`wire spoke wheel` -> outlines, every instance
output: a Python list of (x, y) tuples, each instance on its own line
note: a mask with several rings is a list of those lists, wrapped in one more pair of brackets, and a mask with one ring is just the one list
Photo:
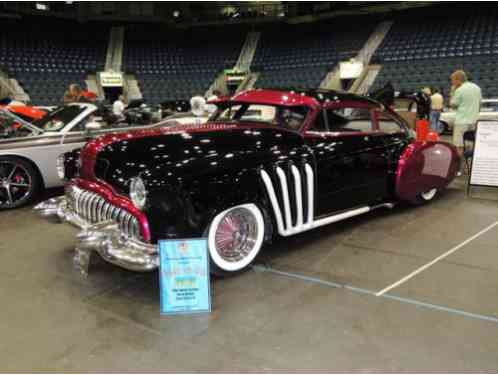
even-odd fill
[(225, 271), (236, 271), (241, 270), (251, 263), (258, 253), (262, 245), (264, 234), (264, 221), (260, 210), (254, 204), (248, 204), (234, 207), (221, 213), (214, 219), (209, 231), (209, 249), (211, 258), (216, 266)]
[(7, 160), (0, 160), (0, 208), (11, 208), (16, 207), (26, 202), (33, 193), (34, 182), (33, 179), (32, 172), (24, 163), (20, 163), (15, 160), (5, 159)]

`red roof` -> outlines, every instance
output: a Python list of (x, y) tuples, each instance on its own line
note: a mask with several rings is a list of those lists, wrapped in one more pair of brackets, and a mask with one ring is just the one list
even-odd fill
[(316, 107), (321, 105), (319, 103), (315, 98), (292, 91), (283, 91), (263, 89), (255, 89), (242, 92), (232, 97), (230, 101), (273, 105), (288, 106), (303, 106)]

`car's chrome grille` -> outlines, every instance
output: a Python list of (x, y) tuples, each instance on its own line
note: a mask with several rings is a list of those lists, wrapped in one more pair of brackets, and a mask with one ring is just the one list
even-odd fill
[(65, 191), (69, 203), (79, 216), (91, 223), (97, 223), (103, 221), (112, 220), (116, 222), (125, 235), (139, 239), (142, 238), (138, 219), (125, 210), (111, 204), (107, 200), (96, 193), (73, 186)]

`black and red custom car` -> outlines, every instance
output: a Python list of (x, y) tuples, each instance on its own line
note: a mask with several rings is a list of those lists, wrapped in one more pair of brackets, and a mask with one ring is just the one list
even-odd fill
[(77, 154), (65, 154), (66, 186), (65, 196), (46, 201), (35, 207), (42, 215), (73, 223), (83, 229), (78, 236), (75, 259), (84, 272), (92, 253), (97, 252), (107, 261), (131, 270), (144, 271), (158, 268), (158, 239), (207, 237), (212, 270), (228, 274), (246, 268), (274, 235), (289, 236), (403, 201), (418, 203), (430, 201), (451, 182), (459, 169), (460, 161), (453, 146), (443, 142), (415, 142), (403, 119), (380, 103), (365, 97), (330, 91), (249, 90), (217, 103), (218, 109), (207, 123), (169, 127), (104, 136), (90, 142)]

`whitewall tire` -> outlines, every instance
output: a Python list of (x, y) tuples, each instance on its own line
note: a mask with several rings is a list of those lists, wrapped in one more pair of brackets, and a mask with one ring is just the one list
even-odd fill
[(254, 204), (244, 204), (235, 206), (220, 213), (213, 220), (209, 228), (208, 235), (208, 245), (212, 268), (213, 273), (232, 273), (243, 270), (248, 267), (258, 254), (263, 244), (265, 228), (264, 218), (260, 209)]
[(435, 188), (432, 189), (427, 191), (428, 192), (422, 193), (421, 192), (420, 196), (425, 202), (429, 202), (429, 201), (433, 200), (437, 193), (437, 189)]

